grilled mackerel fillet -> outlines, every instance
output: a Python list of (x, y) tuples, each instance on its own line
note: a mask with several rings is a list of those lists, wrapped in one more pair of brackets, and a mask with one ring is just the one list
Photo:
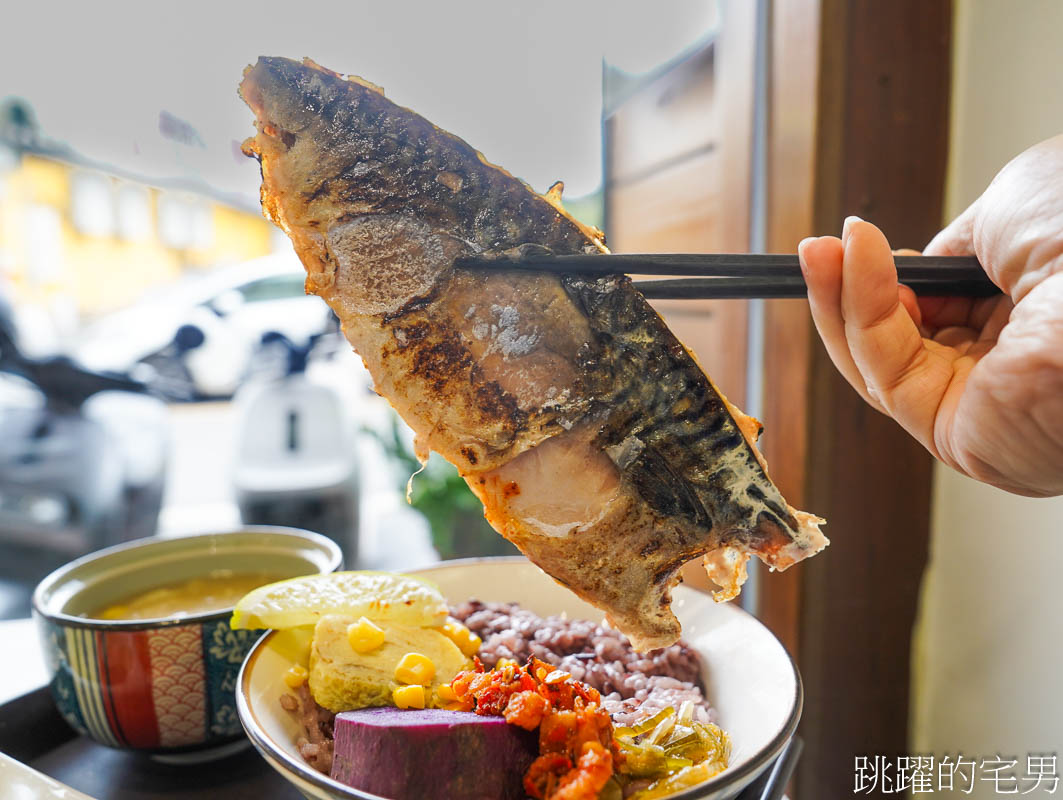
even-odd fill
[[(256, 115), (258, 132), (243, 148), (261, 162), (264, 213), (289, 234), (308, 274), (307, 289), (328, 301), (382, 394), (414, 430), (419, 458), (434, 450), (454, 464), (483, 503), (488, 521), (550, 575), (599, 608), (643, 651), (676, 641), (681, 629), (668, 604), (681, 564), (702, 556), (723, 600), (737, 594), (750, 553), (781, 570), (826, 546), (817, 518), (790, 508), (770, 479), (754, 443), (760, 425), (729, 404), (626, 277), (561, 277), (506, 269), (506, 260), (535, 247), (561, 254), (606, 252), (600, 232), (580, 224), (561, 209), (559, 186), (543, 197), (449, 133), (386, 99), (379, 88), (305, 62), (263, 57), (246, 71), (239, 92)], [(473, 253), (498, 257), (498, 268), (473, 272), (452, 267), (456, 257)]]

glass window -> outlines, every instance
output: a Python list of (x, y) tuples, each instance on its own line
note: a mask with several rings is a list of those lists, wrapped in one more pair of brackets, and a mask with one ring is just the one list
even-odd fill
[(27, 271), (30, 281), (35, 285), (43, 285), (59, 279), (63, 271), (62, 230), (61, 214), (54, 208), (43, 204), (32, 204), (25, 209), (24, 221), (27, 246)]
[(102, 237), (112, 236), (115, 231), (115, 210), (112, 179), (105, 175), (91, 172), (76, 172), (71, 179), (71, 215), (74, 228), (80, 233), (87, 236)]
[(117, 194), (117, 230), (119, 237), (127, 241), (143, 241), (150, 238), (152, 231), (151, 207), (149, 191), (146, 187), (126, 183), (119, 186)]
[(191, 233), (192, 237), (191, 246), (200, 249), (206, 249), (212, 247), (214, 243), (214, 223), (213, 208), (206, 202), (197, 202), (192, 205), (191, 212)]
[(158, 205), (158, 218), (159, 236), (164, 246), (176, 249), (183, 249), (189, 247), (193, 240), (193, 213), (190, 204), (181, 197), (166, 193), (162, 193), (159, 198)]

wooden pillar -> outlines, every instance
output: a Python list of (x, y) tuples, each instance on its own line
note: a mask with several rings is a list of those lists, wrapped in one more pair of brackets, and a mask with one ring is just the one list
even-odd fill
[[(787, 575), (767, 577), (762, 583), (762, 615), (798, 655), (807, 697), (801, 729), (806, 748), (796, 778), (795, 800), (844, 796), (852, 790), (854, 755), (896, 756), (907, 752), (911, 634), (928, 547), (931, 459), (897, 424), (869, 408), (837, 373), (815, 335), (804, 302), (775, 301), (767, 308), (765, 404), (766, 452), (776, 480), (793, 504), (827, 517), (831, 548)], [(949, 102), (951, 6), (948, 0), (775, 0), (769, 126), (769, 248), (792, 253), (803, 235), (839, 233), (844, 216), (854, 213), (879, 225), (896, 247), (922, 247), (936, 231), (942, 218)]]

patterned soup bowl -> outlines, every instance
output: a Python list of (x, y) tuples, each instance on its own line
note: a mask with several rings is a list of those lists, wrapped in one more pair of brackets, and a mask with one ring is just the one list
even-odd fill
[(281, 527), (252, 527), (233, 532), (137, 540), (89, 554), (54, 571), (37, 586), (33, 598), (33, 611), (50, 676), (50, 688), (60, 713), (75, 730), (106, 746), (148, 751), (163, 759), (190, 760), (223, 754), (244, 744), (234, 698), (237, 675), (247, 653), (262, 632), (229, 629), (232, 606), (213, 612), (144, 619), (99, 619), (89, 616), (140, 593), (225, 572), (266, 574), (273, 580), (337, 570), (343, 559), (337, 544), (318, 534)]

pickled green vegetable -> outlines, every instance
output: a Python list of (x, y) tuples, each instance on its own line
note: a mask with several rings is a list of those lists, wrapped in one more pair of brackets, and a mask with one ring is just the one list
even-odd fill
[(663, 748), (655, 745), (636, 745), (619, 742), (619, 747), (625, 758), (621, 769), (623, 773), (636, 777), (658, 777), (667, 772), (666, 761), (668, 757)]
[(678, 755), (687, 752), (687, 748), (700, 745), (702, 741), (702, 737), (695, 731), (691, 731), (677, 739), (673, 738), (664, 746), (665, 752), (670, 755)]
[[(651, 784), (631, 795), (631, 800), (651, 800), (703, 782), (726, 768), (730, 752), (730, 739), (718, 726), (693, 721), (694, 705), (684, 701), (678, 712), (671, 706), (633, 726), (614, 728), (614, 739), (622, 758), (616, 778), (621, 789), (634, 780), (654, 780)], [(607, 800), (603, 792), (599, 800)]]
[(644, 734), (654, 729), (665, 720), (675, 716), (675, 709), (672, 707), (667, 707), (656, 714), (636, 724), (632, 729), (635, 735)]

